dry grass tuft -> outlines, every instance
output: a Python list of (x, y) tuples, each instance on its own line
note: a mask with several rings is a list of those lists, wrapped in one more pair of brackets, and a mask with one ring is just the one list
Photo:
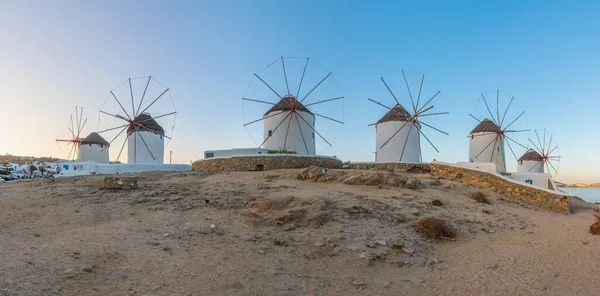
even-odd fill
[(453, 227), (446, 221), (441, 219), (435, 218), (424, 218), (426, 219), (419, 220), (416, 224), (416, 231), (423, 236), (432, 239), (452, 238), (456, 237), (456, 233)]
[(440, 200), (436, 199), (437, 200), (434, 200), (430, 203), (434, 206), (442, 206), (443, 204)]
[(590, 232), (594, 235), (600, 235), (600, 214), (597, 213), (595, 214), (596, 220), (590, 227)]
[(479, 203), (491, 204), (484, 192), (479, 191), (471, 194), (471, 198)]

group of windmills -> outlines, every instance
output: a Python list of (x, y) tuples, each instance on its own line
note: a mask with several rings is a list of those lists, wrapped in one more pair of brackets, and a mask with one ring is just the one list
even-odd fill
[(171, 139), (159, 121), (166, 122), (172, 122), (171, 134), (174, 128), (174, 120), (177, 113), (170, 95), (170, 90), (152, 77), (141, 77), (139, 78), (130, 78), (109, 92), (108, 96), (103, 106), (99, 111), (98, 128), (96, 132), (92, 132), (84, 138), (82, 136), (88, 122), (81, 107), (76, 107), (69, 119), (69, 126), (70, 138), (58, 139), (56, 141), (67, 145), (69, 151), (67, 159), (82, 162), (110, 163), (111, 149), (117, 147), (113, 154), (114, 162), (119, 162), (126, 145), (127, 147), (127, 163), (164, 164), (165, 139)]
[[(284, 154), (319, 155), (333, 145), (344, 122), (344, 97), (331, 72), (309, 58), (288, 58), (280, 57), (256, 73), (242, 98), (243, 106), (244, 127), (248, 131), (257, 148), (248, 149), (250, 154), (259, 154), (271, 151)], [(69, 159), (105, 163), (112, 159), (118, 163), (127, 145), (127, 163), (164, 163), (165, 139), (171, 140), (171, 135), (167, 135), (164, 126), (170, 127), (173, 132), (176, 113), (169, 89), (151, 77), (131, 78), (110, 92), (104, 105), (100, 111), (97, 130), (82, 138), (87, 121), (84, 117), (82, 108), (76, 108), (70, 119), (70, 139), (57, 139), (70, 145)], [(498, 173), (506, 173), (507, 161), (505, 146), (518, 163), (516, 172), (543, 173), (557, 173), (560, 159), (554, 137), (546, 131), (530, 130), (523, 119), (524, 111), (517, 111), (514, 96), (509, 100), (497, 90), (494, 99), (482, 94), (476, 105), (481, 109), (468, 114), (477, 121), (469, 136), (469, 163), (491, 163), (496, 165)], [(400, 95), (394, 91), (386, 79), (380, 78), (383, 85), (393, 100), (391, 104), (368, 98), (369, 101), (385, 109), (385, 114), (369, 126), (375, 126), (375, 163), (397, 162), (412, 163), (423, 162), (423, 143), (427, 142), (435, 151), (440, 152), (428, 135), (432, 132), (448, 135), (445, 131), (428, 122), (432, 117), (450, 114), (434, 110), (433, 102), (442, 91), (425, 96), (423, 74), (417, 88), (411, 88), (405, 73), (402, 69), (402, 83), (406, 88), (406, 94)], [(260, 137), (254, 137), (248, 129), (257, 124), (263, 124)], [(166, 119), (172, 119), (172, 124), (160, 124)], [(204, 158), (216, 156), (212, 152)], [(405, 106), (401, 103), (402, 97), (406, 102)]]

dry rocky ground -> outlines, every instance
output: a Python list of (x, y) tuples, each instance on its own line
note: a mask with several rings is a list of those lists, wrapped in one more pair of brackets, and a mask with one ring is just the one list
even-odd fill
[[(513, 202), (498, 194), (485, 192), (491, 204), (478, 203), (469, 196), (479, 189), (455, 181), (433, 179), (427, 174), (394, 174), (404, 186), (385, 178), (373, 177), (375, 172), (344, 170), (327, 172), (329, 183), (298, 180), (298, 170), (278, 170), (262, 176), (260, 172), (221, 173), (208, 175), (195, 172), (139, 174), (139, 190), (102, 190), (103, 176), (76, 177), (1, 184), (0, 194), (0, 295), (296, 295), (593, 295), (600, 290), (600, 284), (595, 277), (600, 259), (600, 238), (589, 233), (589, 226), (593, 221), (594, 206), (575, 200), (572, 215), (562, 215)], [(428, 217), (444, 219), (456, 230), (456, 238), (431, 241), (414, 232), (416, 221)], [(437, 199), (442, 205), (431, 205)]]

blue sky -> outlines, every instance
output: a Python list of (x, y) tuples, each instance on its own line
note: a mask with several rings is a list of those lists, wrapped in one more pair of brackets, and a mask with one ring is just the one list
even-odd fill
[(345, 124), (334, 145), (326, 154), (353, 161), (373, 160), (375, 130), (367, 124), (374, 122), (386, 112), (366, 99), (370, 97), (391, 104), (392, 99), (378, 77), (394, 80), (401, 103), (410, 104), (398, 72), (404, 68), (413, 87), (418, 87), (421, 72), (426, 74), (424, 92), (443, 90), (434, 103), (436, 111), (449, 111), (451, 115), (433, 120), (436, 126), (448, 131), (451, 136), (439, 136), (430, 131), (440, 154), (425, 150), (424, 160), (467, 161), (468, 151), (469, 114), (481, 93), (493, 93), (497, 89), (514, 96), (521, 108), (526, 111), (529, 129), (549, 129), (557, 140), (562, 158), (558, 180), (572, 182), (598, 182), (600, 161), (592, 152), (600, 143), (598, 134), (600, 101), (598, 40), (600, 25), (597, 14), (600, 5), (594, 2), (508, 1), (493, 3), (478, 1), (412, 1), (408, 2), (333, 1), (3, 1), (0, 5), (0, 105), (5, 121), (17, 123), (16, 128), (0, 130), (0, 153), (64, 156), (53, 140), (65, 132), (65, 122), (75, 105), (84, 106), (89, 121), (95, 121), (109, 91), (128, 78), (151, 75), (170, 88), (178, 113), (173, 141), (169, 145), (175, 161), (185, 163), (202, 157), (204, 150), (255, 146), (243, 126), (241, 99), (253, 74), (280, 56), (309, 56), (332, 72), (345, 98)]

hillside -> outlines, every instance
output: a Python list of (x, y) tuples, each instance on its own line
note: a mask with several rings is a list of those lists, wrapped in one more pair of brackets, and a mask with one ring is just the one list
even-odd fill
[[(600, 282), (595, 280), (596, 264), (600, 259), (600, 240), (588, 233), (594, 210), (586, 203), (574, 200), (572, 215), (565, 215), (536, 209), (491, 192), (484, 192), (491, 204), (478, 203), (468, 196), (480, 190), (459, 182), (435, 179), (426, 174), (405, 174), (401, 176), (424, 183), (416, 189), (393, 187), (315, 183), (297, 180), (297, 170), (269, 171), (265, 178), (258, 172), (203, 174), (195, 172), (137, 174), (140, 189), (129, 191), (102, 190), (103, 176), (74, 177), (0, 184), (0, 272), (4, 294), (11, 295), (417, 295), (534, 295), (550, 293), (558, 295), (586, 294), (600, 290)], [(457, 237), (435, 241), (420, 236), (414, 229), (417, 222), (427, 217), (443, 218), (455, 231)]]

